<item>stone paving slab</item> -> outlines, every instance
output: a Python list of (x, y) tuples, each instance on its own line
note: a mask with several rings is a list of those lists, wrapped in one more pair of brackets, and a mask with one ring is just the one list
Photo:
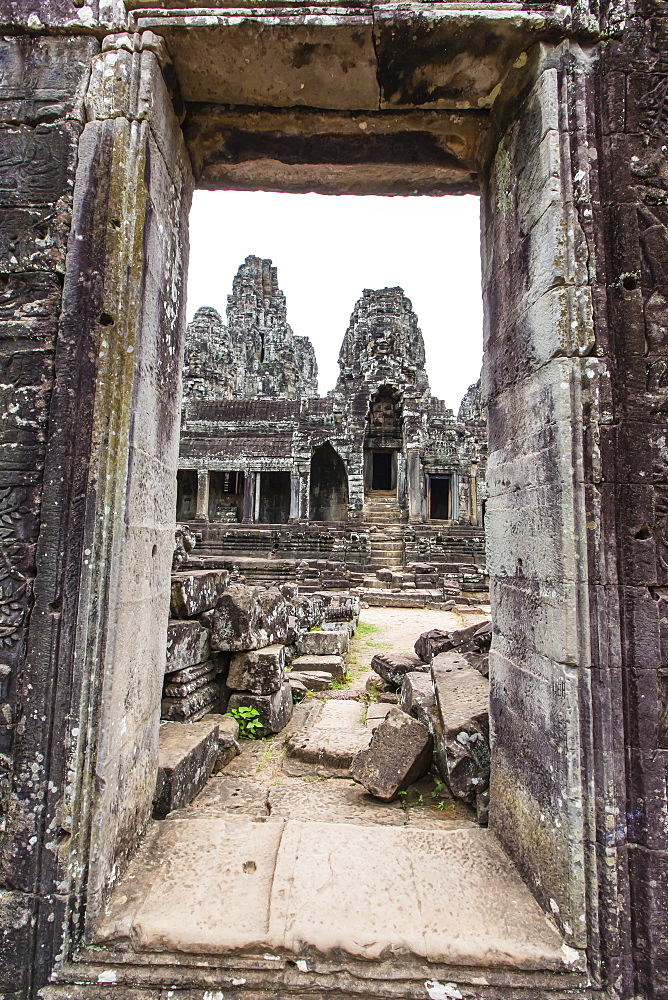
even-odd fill
[(106, 916), (98, 928), (95, 944), (131, 946), (140, 951), (228, 955), (260, 951), (298, 957), (342, 955), (367, 960), (404, 955), (444, 964), (529, 970), (573, 971), (580, 956), (562, 945), (561, 936), (544, 915), (490, 831), (467, 829), (449, 831), (297, 821), (243, 822), (205, 816), (168, 819), (153, 825), (144, 844), (113, 892)]
[[(321, 712), (312, 724), (291, 734), (286, 743), (287, 756), (297, 761), (313, 765), (334, 769), (342, 774), (346, 773), (355, 754), (367, 747), (371, 738), (371, 729), (365, 726), (365, 706), (359, 702), (350, 700), (332, 700), (324, 703)], [(286, 770), (290, 773), (289, 761), (285, 761)]]

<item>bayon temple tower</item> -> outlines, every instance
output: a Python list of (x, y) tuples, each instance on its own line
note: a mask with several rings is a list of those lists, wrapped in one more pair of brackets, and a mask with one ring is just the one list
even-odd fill
[(357, 586), (361, 591), (387, 589), (441, 592), (444, 585), (461, 590), (485, 590), (483, 525), (485, 500), (486, 424), (476, 384), (469, 389), (457, 416), (430, 393), (423, 338), (410, 301), (401, 288), (365, 289), (355, 305), (341, 344), (337, 385), (326, 397), (317, 396), (317, 364), (309, 338), (295, 336), (286, 319), (286, 303), (271, 261), (248, 256), (237, 272), (228, 301), (226, 322), (210, 307), (199, 308), (187, 332), (176, 518), (202, 531), (198, 555), (209, 564), (241, 563), (255, 581), (274, 579), (275, 573), (313, 587)]

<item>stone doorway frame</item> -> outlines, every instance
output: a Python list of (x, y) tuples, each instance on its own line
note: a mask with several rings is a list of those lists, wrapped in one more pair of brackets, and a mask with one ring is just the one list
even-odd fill
[[(495, 620), (491, 704), (494, 745), (492, 826), (544, 907), (552, 912), (574, 951), (586, 949), (588, 974), (597, 985), (605, 961), (607, 982), (634, 980), (629, 920), (629, 860), (614, 839), (605, 838), (606, 816), (623, 811), (626, 787), (614, 730), (624, 696), (616, 649), (618, 611), (601, 591), (616, 581), (601, 578), (602, 545), (616, 534), (596, 495), (596, 436), (606, 404), (608, 369), (595, 339), (600, 332), (591, 272), (594, 166), (587, 152), (594, 98), (592, 53), (575, 42), (541, 43), (530, 13), (525, 38), (519, 26), (520, 57), (513, 48), (480, 155), (483, 192), (483, 259), (486, 322), (485, 391), (490, 411), (490, 494), (486, 511)], [(153, 12), (136, 20), (136, 33), (112, 36), (94, 62), (88, 102), (89, 119), (80, 144), (58, 363), (60, 376), (51, 411), (54, 439), (49, 444), (41, 548), (42, 586), (36, 597), (37, 619), (55, 608), (61, 580), (70, 578), (58, 607), (60, 636), (51, 738), (50, 779), (55, 790), (67, 784), (66, 796), (54, 795), (46, 814), (60, 831), (41, 872), (43, 895), (52, 908), (37, 931), (46, 970), (59, 952), (70, 960), (150, 815), (156, 757), (162, 622), (166, 621), (178, 436), (178, 390), (184, 326), (181, 290), (187, 259), (187, 216), (192, 180), (188, 153), (164, 78), (173, 71), (160, 36), (160, 16)], [(53, 662), (52, 631), (39, 625), (31, 637), (32, 653)], [(65, 555), (55, 566), (48, 547), (66, 531)], [(531, 525), (531, 547), (521, 544), (520, 522)], [(137, 603), (152, 613), (137, 631)], [(535, 474), (543, 502), (530, 503)], [(79, 441), (72, 429), (82, 423), (91, 433)], [(547, 438), (536, 437), (547, 415), (551, 432)], [(550, 823), (541, 818), (541, 804), (550, 805)], [(65, 500), (58, 469), (67, 468)]]

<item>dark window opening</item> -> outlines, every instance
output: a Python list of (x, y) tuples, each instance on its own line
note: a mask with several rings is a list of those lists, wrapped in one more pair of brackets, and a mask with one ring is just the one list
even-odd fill
[(260, 488), (258, 518), (259, 523), (282, 524), (288, 522), (290, 514), (291, 485), (289, 472), (261, 472), (260, 477)]
[(195, 517), (197, 510), (197, 501), (198, 479), (196, 470), (178, 470), (177, 475), (177, 502), (176, 517), (177, 521), (187, 521)]
[(310, 519), (317, 521), (342, 521), (347, 518), (348, 502), (348, 478), (343, 461), (330, 444), (327, 442), (315, 449), (311, 460), (310, 479)]
[(451, 482), (450, 477), (440, 476), (429, 476), (429, 519), (444, 520), (451, 518)]
[(371, 489), (375, 490), (388, 491), (392, 489), (393, 455), (391, 452), (374, 452), (372, 456), (372, 478)]

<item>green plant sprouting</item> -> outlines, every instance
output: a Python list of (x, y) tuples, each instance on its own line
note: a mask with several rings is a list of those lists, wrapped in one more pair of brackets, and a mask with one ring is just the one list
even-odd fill
[(262, 724), (259, 718), (259, 713), (256, 709), (249, 706), (242, 706), (228, 710), (226, 714), (236, 720), (239, 725), (239, 737), (252, 740), (260, 738), (257, 730), (262, 728)]

